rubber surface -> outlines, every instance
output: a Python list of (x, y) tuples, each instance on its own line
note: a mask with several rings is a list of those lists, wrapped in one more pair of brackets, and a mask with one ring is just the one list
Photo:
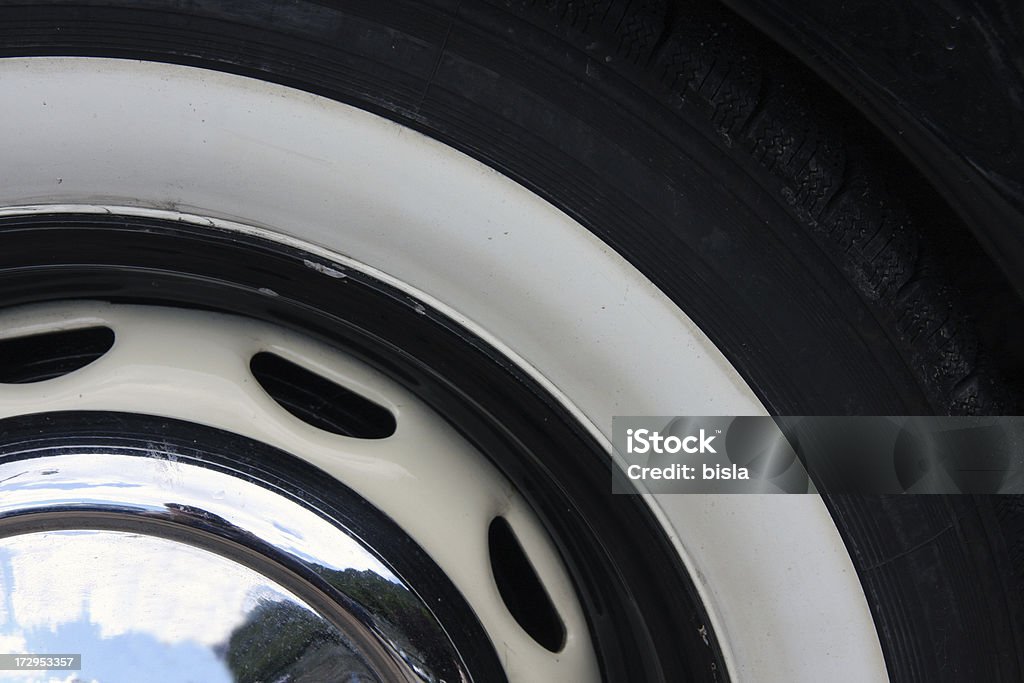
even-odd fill
[[(486, 162), (553, 202), (630, 260), (701, 326), (773, 412), (784, 414), (1004, 413), (1019, 410), (1019, 355), (1008, 352), (1023, 319), (1018, 301), (936, 195), (846, 105), (734, 17), (708, 3), (643, 0), (550, 0), (542, 2), (178, 2), (143, 0), (138, 2), (0, 3), (0, 53), (118, 56), (198, 65), (280, 82), (360, 106), (425, 132)], [(1007, 565), (998, 558), (1016, 524), (1014, 511), (995, 516), (988, 501), (906, 502), (832, 500), (833, 509), (862, 576), (894, 680), (1020, 680), (1018, 635), (1013, 606), (994, 597), (1005, 593)], [(952, 649), (936, 634), (987, 633)], [(921, 590), (901, 590), (900, 581), (913, 581)]]
[[(867, 127), (850, 115), (835, 98), (743, 25), (718, 8), (697, 2), (522, 2), (555, 20), (555, 28), (569, 37), (575, 32), (601, 37), (604, 41), (587, 45), (593, 51), (605, 50), (634, 68), (621, 69), (640, 82), (656, 82), (658, 99), (679, 109), (689, 122), (697, 118), (704, 133), (713, 132), (732, 159), (752, 170), (754, 177), (781, 202), (843, 273), (911, 365), (934, 411), (952, 413), (1000, 413), (1010, 409), (1012, 398), (989, 363), (961, 294), (953, 284), (938, 241), (949, 239), (947, 226), (930, 226), (905, 203), (907, 188), (892, 170), (893, 159), (879, 158), (887, 152)], [(976, 247), (963, 237), (960, 244), (973, 251)], [(905, 171), (896, 160), (896, 172)]]
[(885, 6), (884, 15), (869, 3), (849, 3), (842, 0), (822, 0), (812, 3), (789, 0), (723, 0), (729, 6), (806, 63), (877, 124), (893, 145), (908, 155), (962, 218), (1019, 293), (1024, 295), (1024, 274), (1018, 266), (1024, 259), (1024, 115), (1024, 42), (1019, 27), (1024, 24), (1024, 5), (987, 0), (910, 0)]
[[(661, 2), (510, 2), (508, 10), (485, 3), (246, 3), (244, 8), (215, 2), (127, 2), (0, 4), (2, 54), (86, 54), (176, 61), (235, 71), (302, 87), (387, 114), (480, 157), (558, 204), (630, 259), (686, 311), (742, 371), (769, 407), (781, 413), (807, 414), (795, 406), (813, 401), (819, 413), (931, 412), (1003, 412), (1012, 404), (931, 239), (923, 239), (921, 221), (905, 208), (906, 178), (887, 179), (890, 159), (871, 159), (871, 131), (827, 120), (831, 104), (732, 19), (712, 7)], [(976, 252), (976, 245), (959, 239), (957, 252)]]

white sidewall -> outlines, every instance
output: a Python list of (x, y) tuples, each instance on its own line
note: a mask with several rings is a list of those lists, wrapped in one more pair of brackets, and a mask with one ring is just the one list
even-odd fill
[[(317, 246), (359, 264), (435, 304), (495, 344), (545, 384), (599, 435), (608, 439), (613, 415), (764, 415), (763, 407), (711, 341), (645, 277), (580, 225), (518, 185), (468, 157), (415, 132), (352, 107), (284, 87), (193, 68), (132, 61), (76, 58), (0, 59), (0, 133), (5, 141), (0, 204), (6, 213), (60, 210), (130, 211), (194, 221), (196, 216), (265, 229), (268, 235)], [(884, 663), (860, 584), (826, 508), (817, 496), (678, 496), (652, 499), (698, 584), (735, 680), (765, 682), (886, 680)]]

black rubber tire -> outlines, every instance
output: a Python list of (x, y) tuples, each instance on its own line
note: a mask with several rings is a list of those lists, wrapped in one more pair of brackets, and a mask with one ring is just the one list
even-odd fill
[[(0, 2), (0, 54), (116, 56), (197, 65), (287, 84), (382, 114), (477, 157), (554, 203), (630, 260), (688, 314), (727, 356), (770, 410), (779, 414), (1004, 414), (1019, 410), (1019, 359), (1005, 348), (1019, 332), (1020, 304), (976, 245), (929, 188), (852, 109), (742, 22), (713, 3), (660, 0), (342, 1), (99, 0), (87, 2)], [(829, 503), (860, 571), (893, 681), (1022, 681), (1019, 595), (1006, 547), (1019, 555), (1020, 506), (977, 498), (876, 500), (833, 498)]]

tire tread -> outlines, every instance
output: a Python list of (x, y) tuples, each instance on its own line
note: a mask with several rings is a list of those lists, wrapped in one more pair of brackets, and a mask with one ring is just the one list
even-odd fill
[(929, 239), (930, 227), (901, 199), (901, 189), (881, 159), (862, 150), (862, 131), (839, 116), (832, 101), (818, 97), (801, 72), (764, 45), (765, 40), (719, 7), (690, 0), (509, 0), (506, 5), (578, 43), (594, 58), (609, 63), (655, 92), (663, 104), (681, 110), (715, 136), (729, 154), (756, 173), (843, 274), (884, 327), (910, 367), (915, 367), (931, 406), (940, 414), (999, 414), (1014, 411), (1012, 393), (996, 378), (960, 289), (951, 285), (948, 260)]

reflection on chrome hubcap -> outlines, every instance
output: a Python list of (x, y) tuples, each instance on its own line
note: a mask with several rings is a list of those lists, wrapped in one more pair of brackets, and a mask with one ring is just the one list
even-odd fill
[(454, 681), (466, 677), (457, 654), (425, 603), (347, 530), (256, 477), (242, 478), (206, 467), (199, 459), (181, 456), (165, 444), (150, 444), (148, 450), (129, 454), (105, 452), (71, 453), (7, 461), (0, 469), (0, 650), (29, 653), (83, 653), (83, 680), (308, 681)]
[(0, 564), (14, 589), (7, 597), (18, 634), (6, 633), (9, 644), (16, 638), (18, 652), (46, 653), (85, 652), (87, 660), (103, 659), (98, 668), (115, 671), (122, 680), (147, 680), (146, 671), (171, 669), (191, 680), (218, 683), (239, 680), (321, 680), (366, 681), (379, 680), (352, 641), (293, 594), (266, 577), (210, 553), (182, 543), (121, 532), (91, 531), (59, 531), (25, 534), (0, 540)]

